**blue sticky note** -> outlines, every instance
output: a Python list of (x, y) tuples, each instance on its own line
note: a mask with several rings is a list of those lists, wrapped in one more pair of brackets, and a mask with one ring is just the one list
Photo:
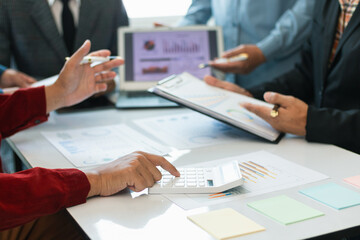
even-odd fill
[(302, 190), (299, 192), (322, 203), (339, 210), (353, 206), (360, 205), (360, 193), (341, 186), (337, 184), (333, 183), (328, 183), (330, 184), (321, 185)]

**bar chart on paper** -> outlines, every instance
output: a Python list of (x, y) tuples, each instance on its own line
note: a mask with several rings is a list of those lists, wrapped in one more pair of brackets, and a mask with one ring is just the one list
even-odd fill
[(211, 163), (211, 165), (215, 165), (221, 162), (237, 160), (239, 164), (239, 167), (244, 179), (244, 183), (242, 186), (219, 193), (206, 195), (207, 194), (186, 194), (180, 196), (172, 195), (166, 195), (166, 197), (184, 209), (189, 209), (207, 205), (211, 205), (234, 200), (236, 198), (243, 198), (262, 194), (274, 191), (281, 190), (305, 184), (322, 180), (328, 178), (326, 175), (320, 173), (291, 162), (280, 157), (265, 151), (261, 151), (248, 154), (219, 160)]

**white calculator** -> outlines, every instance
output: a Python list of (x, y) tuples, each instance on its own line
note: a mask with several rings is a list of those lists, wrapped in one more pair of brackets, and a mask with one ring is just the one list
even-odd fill
[(148, 189), (149, 194), (178, 193), (216, 193), (224, 191), (239, 186), (243, 184), (243, 179), (237, 162), (235, 161), (220, 166), (209, 168), (177, 168), (181, 175), (180, 177), (175, 177), (168, 172), (162, 169), (158, 169), (162, 172), (163, 176), (161, 180), (157, 182), (154, 186)]

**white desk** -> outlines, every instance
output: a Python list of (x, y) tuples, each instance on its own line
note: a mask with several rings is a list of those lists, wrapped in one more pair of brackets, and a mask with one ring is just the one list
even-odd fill
[[(211, 236), (188, 220), (186, 216), (193, 214), (227, 207), (231, 207), (265, 227), (266, 231), (249, 235), (239, 238), (244, 240), (253, 239), (302, 239), (326, 234), (360, 225), (360, 206), (350, 208), (339, 211), (332, 209), (298, 193), (304, 186), (294, 188), (212, 206), (186, 211), (160, 195), (145, 195), (132, 199), (129, 192), (124, 192), (111, 197), (102, 198), (98, 197), (90, 199), (85, 204), (67, 209), (91, 239), (213, 239)], [(352, 187), (342, 182), (343, 178), (360, 174), (360, 156), (334, 146), (321, 144), (307, 143), (303, 138), (287, 137), (278, 144), (273, 144), (262, 141), (248, 134), (244, 133), (243, 139), (234, 144), (221, 145), (208, 148), (193, 149), (173, 162), (177, 167), (199, 162), (215, 160), (221, 158), (263, 150), (269, 151), (286, 159), (328, 175), (332, 178), (323, 182), (334, 182), (352, 189)], [(23, 161), (27, 161), (32, 167), (61, 168), (73, 167), (39, 132), (44, 131), (77, 128), (124, 123), (139, 130), (131, 120), (146, 117), (183, 113), (189, 111), (184, 109), (168, 109), (166, 110), (130, 110), (126, 111), (110, 110), (64, 114), (52, 114), (49, 122), (31, 129), (21, 132), (10, 138), (10, 142), (13, 148)], [(285, 194), (325, 213), (325, 216), (286, 226), (273, 221), (246, 206), (247, 202), (268, 198), (282, 194)], [(317, 182), (306, 186), (321, 184)]]

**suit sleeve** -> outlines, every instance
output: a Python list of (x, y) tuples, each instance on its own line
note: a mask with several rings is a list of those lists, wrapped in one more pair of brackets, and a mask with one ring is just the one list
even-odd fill
[(1, 64), (8, 67), (10, 66), (11, 50), (10, 28), (10, 24), (8, 12), (8, 1), (6, 0), (1, 0), (0, 3), (0, 64)]
[(118, 54), (118, 49), (117, 45), (118, 43), (117, 32), (119, 27), (129, 26), (129, 21), (128, 17), (127, 12), (123, 3), (122, 0), (115, 0), (119, 2), (116, 3), (118, 7), (116, 13), (115, 15), (114, 13), (114, 21), (112, 35), (113, 33), (111, 44), (110, 50), (113, 56)]
[(338, 146), (360, 154), (360, 110), (353, 110), (343, 111), (335, 109), (323, 108), (316, 108), (312, 106), (309, 106), (308, 114), (307, 118), (306, 135), (306, 139), (311, 142), (319, 142), (324, 143), (333, 144)]
[(294, 67), (294, 69), (277, 78), (272, 81), (255, 86), (251, 88), (247, 89), (255, 98), (263, 100), (263, 94), (268, 91), (271, 91), (287, 95), (291, 95), (300, 99), (308, 103), (312, 102), (314, 97), (313, 92), (314, 85), (313, 80), (313, 59), (311, 49), (311, 44), (309, 40), (304, 45), (301, 54), (301, 62)]
[(293, 53), (301, 47), (303, 43), (307, 40), (310, 35), (311, 31), (311, 25), (314, 9), (314, 5), (316, 1), (312, 0), (298, 0), (291, 9), (287, 10), (280, 18), (276, 23), (275, 27), (267, 37), (261, 41), (256, 44), (262, 51), (265, 56), (268, 60), (276, 58), (281, 58)]
[(188, 10), (187, 14), (184, 17), (179, 23), (180, 26), (197, 25), (202, 24), (206, 24), (211, 17), (212, 15), (212, 9), (211, 0), (193, 0), (191, 5)]
[(44, 87), (39, 87), (37, 88), (21, 89), (17, 91), (11, 95), (3, 94), (0, 95), (0, 133), (2, 138), (10, 136), (15, 133), (19, 131), (41, 123), (47, 120), (48, 116), (46, 113), (46, 108), (45, 91)]
[(85, 174), (77, 169), (62, 169), (54, 170), (39, 168), (35, 168), (24, 171), (11, 174), (0, 173), (0, 231), (15, 227), (24, 224), (42, 216), (55, 213), (61, 209), (86, 202), (87, 195), (90, 190), (90, 185)]

